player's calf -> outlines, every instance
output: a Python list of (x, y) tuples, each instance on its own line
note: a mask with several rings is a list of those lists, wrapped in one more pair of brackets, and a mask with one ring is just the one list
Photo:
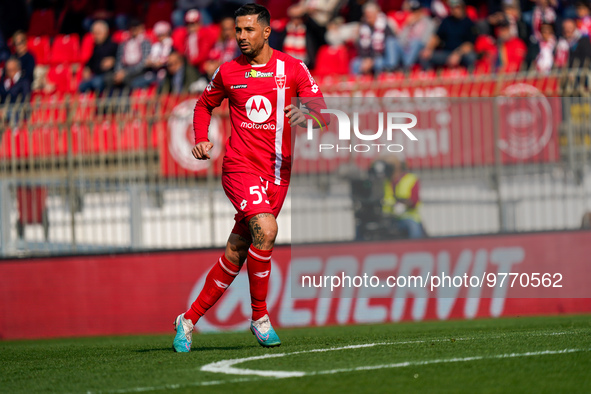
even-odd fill
[(202, 290), (197, 298), (186, 313), (180, 315), (175, 322), (175, 327), (177, 331), (173, 344), (175, 351), (180, 352), (186, 352), (190, 351), (191, 343), (191, 337), (194, 325), (205, 312), (213, 306), (233, 281), (238, 274), (240, 268), (231, 263), (224, 255), (220, 257), (218, 261), (207, 275), (204, 286)]

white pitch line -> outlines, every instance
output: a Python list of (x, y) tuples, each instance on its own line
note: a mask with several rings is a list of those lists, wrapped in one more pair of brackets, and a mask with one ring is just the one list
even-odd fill
[[(434, 364), (463, 362), (484, 360), (513, 358), (563, 354), (591, 351), (591, 349), (565, 349), (561, 350), (549, 350), (536, 352), (516, 353), (503, 354), (488, 356), (477, 356), (458, 358), (441, 359), (418, 361), (410, 361), (398, 363), (372, 366), (364, 366), (346, 369), (337, 369), (304, 373), (302, 376), (285, 376), (281, 378), (321, 375), (342, 373), (374, 370), (390, 368), (400, 368), (412, 366), (420, 366)], [(128, 389), (101, 391), (107, 393), (118, 393), (122, 394), (126, 393), (185, 388), (190, 387), (199, 387), (226, 384), (267, 380), (266, 377), (258, 376), (258, 377), (198, 382), (183, 384), (173, 384), (161, 386), (145, 387), (140, 387)], [(300, 354), (306, 352), (296, 352)], [(93, 394), (89, 390), (88, 394)], [(293, 354), (288, 352), (286, 355)]]
[[(339, 369), (311, 372), (289, 371), (264, 371), (250, 370), (257, 372), (281, 372), (286, 373), (295, 372), (299, 375), (285, 376), (281, 378), (310, 376), (324, 374), (328, 374), (388, 368), (398, 368), (410, 366), (416, 366), (440, 363), (473, 361), (487, 359), (497, 359), (556, 354), (563, 354), (587, 351), (591, 351), (591, 349), (563, 349), (563, 350), (505, 354), (489, 356), (479, 356), (460, 358), (442, 359), (419, 361), (413, 361), (375, 366), (365, 366), (348, 369)], [(197, 387), (267, 380), (271, 375), (256, 375), (249, 378), (242, 378), (196, 382), (180, 384), (170, 384), (158, 386), (148, 386), (114, 390), (94, 391), (88, 391), (87, 394), (101, 393), (120, 394), (184, 388), (191, 387)], [(286, 356), (296, 354), (322, 352), (370, 347), (384, 345), (393, 345), (450, 341), (451, 337), (442, 339), (390, 342), (354, 345), (339, 347), (314, 349), (287, 353), (270, 354), (240, 359), (224, 360), (201, 367), (202, 372), (205, 367), (225, 362), (234, 361), (231, 365), (246, 361)], [(575, 332), (532, 333), (522, 332), (534, 336), (547, 336), (571, 334)], [(453, 338), (457, 341), (502, 338), (506, 336), (499, 335), (479, 338)], [(234, 368), (244, 371), (244, 369)]]
[(332, 374), (347, 372), (365, 371), (392, 368), (398, 368), (412, 366), (418, 366), (434, 364), (462, 362), (483, 360), (492, 359), (499, 359), (536, 356), (550, 355), (574, 353), (579, 352), (590, 351), (591, 349), (565, 349), (554, 351), (550, 350), (535, 352), (517, 353), (503, 354), (488, 356), (476, 356), (459, 358), (441, 359), (418, 361), (410, 361), (398, 363), (369, 366), (364, 366), (352, 368), (334, 369), (332, 370), (318, 371), (306, 373), (306, 376)]
[(201, 371), (207, 372), (220, 373), (235, 375), (254, 375), (266, 377), (284, 378), (289, 377), (300, 377), (306, 375), (306, 372), (296, 371), (278, 371), (256, 370), (237, 368), (233, 367), (233, 365), (246, 362), (270, 358), (275, 358), (307, 353), (324, 352), (362, 348), (375, 347), (373, 346), (424, 342), (422, 341), (406, 341), (404, 342), (389, 342), (352, 345), (340, 347), (326, 348), (315, 349), (288, 353), (282, 353), (268, 354), (260, 356), (255, 356), (243, 358), (223, 360), (218, 362), (207, 364), (201, 367)]
[[(376, 343), (339, 347), (324, 348), (286, 353), (266, 354), (268, 355), (241, 358), (224, 360), (208, 364), (201, 367), (201, 371), (234, 375), (252, 375), (264, 377), (284, 378), (337, 373), (353, 371), (403, 367), (413, 365), (418, 365), (433, 364), (445, 362), (456, 362), (478, 360), (490, 358), (501, 358), (522, 357), (549, 354), (557, 354), (584, 351), (589, 349), (568, 349), (557, 351), (549, 351), (505, 354), (494, 356), (479, 356), (451, 359), (440, 359), (414, 362), (412, 361), (400, 363), (342, 369), (309, 372), (301, 371), (292, 371), (258, 370), (234, 367), (234, 365), (250, 361), (271, 358), (276, 358), (308, 353), (335, 351), (387, 345), (432, 342), (438, 342), (443, 340), (423, 341), (388, 342)], [(472, 339), (473, 338), (459, 338), (453, 340), (457, 341)]]

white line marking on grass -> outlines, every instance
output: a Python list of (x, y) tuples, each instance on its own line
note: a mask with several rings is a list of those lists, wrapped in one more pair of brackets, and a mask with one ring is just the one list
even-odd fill
[(409, 343), (413, 342), (385, 342), (383, 343), (372, 343), (368, 344), (352, 345), (341, 347), (325, 348), (287, 353), (279, 353), (235, 359), (224, 360), (208, 364), (201, 367), (201, 371), (237, 375), (255, 375), (259, 376), (280, 378), (293, 377), (300, 377), (306, 375), (306, 372), (296, 371), (276, 371), (256, 370), (237, 368), (233, 367), (234, 364), (257, 360), (295, 355), (306, 353), (323, 352), (371, 347), (382, 345), (387, 345)]
[(591, 349), (565, 349), (556, 351), (550, 350), (536, 352), (516, 353), (504, 354), (488, 356), (476, 356), (459, 358), (441, 359), (418, 361), (412, 361), (389, 364), (370, 366), (363, 366), (352, 368), (346, 368), (312, 372), (306, 373), (306, 376), (332, 374), (347, 372), (374, 370), (390, 368), (398, 368), (412, 366), (418, 366), (434, 364), (449, 363), (474, 361), (492, 359), (499, 359), (525, 357), (549, 355), (564, 354), (588, 351)]
[[(435, 341), (408, 341), (404, 342), (388, 342), (330, 348), (325, 348), (285, 353), (267, 354), (267, 355), (224, 360), (208, 364), (201, 367), (201, 371), (234, 375), (254, 375), (264, 377), (285, 378), (338, 373), (389, 368), (393, 368), (453, 362), (461, 362), (477, 360), (536, 356), (552, 354), (558, 354), (588, 351), (591, 349), (566, 349), (555, 351), (550, 350), (537, 352), (515, 353), (490, 356), (475, 356), (462, 358), (440, 359), (421, 361), (411, 361), (391, 364), (387, 364), (371, 366), (364, 366), (352, 368), (308, 372), (300, 371), (287, 371), (257, 370), (235, 367), (234, 365), (250, 361), (271, 358), (276, 358), (308, 353), (334, 351), (378, 346), (384, 345), (433, 342)], [(454, 340), (466, 340), (471, 338), (460, 338)]]
[[(372, 347), (386, 345), (395, 345), (451, 341), (451, 338), (423, 340), (375, 343), (316, 349), (286, 353), (269, 354), (239, 359), (224, 360), (202, 366), (201, 371), (230, 374), (235, 374), (230, 372), (223, 372), (231, 370), (238, 371), (237, 375), (247, 375), (244, 371), (254, 372), (252, 377), (247, 377), (223, 380), (217, 380), (155, 386), (138, 387), (124, 389), (99, 391), (93, 392), (88, 390), (87, 394), (100, 393), (120, 394), (161, 390), (172, 390), (181, 388), (198, 387), (268, 380), (274, 378), (286, 378), (310, 376), (390, 368), (400, 368), (410, 366), (417, 366), (444, 363), (475, 361), (489, 359), (499, 359), (548, 355), (565, 354), (591, 351), (591, 349), (575, 349), (549, 350), (536, 352), (516, 353), (458, 358), (426, 360), (422, 361), (412, 361), (372, 366), (363, 366), (346, 369), (337, 369), (311, 372), (295, 371), (272, 371), (241, 369), (232, 366), (239, 363), (261, 359), (284, 357), (297, 354), (323, 352)], [(576, 332), (562, 332), (542, 333), (520, 332), (532, 336), (545, 336), (573, 334)], [(502, 338), (506, 336), (494, 336), (467, 338), (455, 338), (455, 341)], [(515, 331), (508, 334), (515, 334)], [(279, 373), (283, 376), (275, 375)]]

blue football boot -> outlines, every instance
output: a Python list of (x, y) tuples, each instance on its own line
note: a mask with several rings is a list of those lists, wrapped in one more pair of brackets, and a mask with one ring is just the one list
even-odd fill
[(266, 315), (256, 321), (251, 321), (251, 325), (250, 327), (251, 331), (256, 337), (259, 344), (264, 347), (277, 347), (281, 345), (281, 342), (270, 322), (269, 316)]
[(176, 335), (173, 342), (173, 349), (177, 352), (190, 352), (191, 348), (192, 340), (192, 334), (194, 327), (194, 325), (191, 320), (184, 318), (184, 313), (176, 318), (174, 325), (175, 325)]

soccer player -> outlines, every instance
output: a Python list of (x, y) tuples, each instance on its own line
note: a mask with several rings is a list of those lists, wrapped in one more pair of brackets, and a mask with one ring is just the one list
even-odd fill
[[(269, 12), (264, 6), (248, 3), (235, 11), (235, 35), (242, 55), (220, 66), (195, 106), (194, 116), (195, 146), (191, 152), (198, 161), (210, 159), (209, 152), (213, 145), (208, 139), (208, 129), (212, 110), (228, 97), (231, 123), (231, 135), (227, 142), (222, 171), (222, 185), (226, 194), (236, 209), (235, 225), (229, 237), (225, 251), (208, 274), (202, 291), (187, 312), (178, 316), (175, 321), (176, 333), (173, 345), (176, 352), (190, 352), (194, 326), (202, 315), (215, 304), (237, 275), (246, 260), (249, 280), (252, 310), (251, 331), (263, 347), (278, 347), (281, 343), (270, 322), (266, 302), (271, 265), (271, 257), (278, 229), (276, 220), (287, 193), (290, 177), (292, 153), (291, 125), (307, 125), (308, 119), (313, 119), (315, 128), (329, 123), (329, 115), (319, 113), (326, 106), (319, 88), (304, 63), (269, 46), (268, 39), (271, 32)], [(291, 103), (291, 98), (297, 96), (310, 112), (305, 113)]]

